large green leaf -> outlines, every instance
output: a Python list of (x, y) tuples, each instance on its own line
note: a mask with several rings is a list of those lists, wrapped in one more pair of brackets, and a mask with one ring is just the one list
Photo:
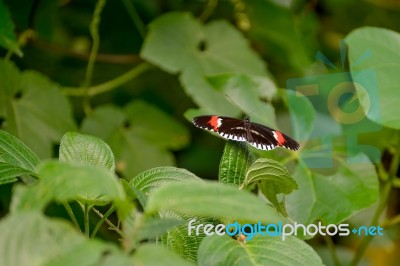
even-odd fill
[(103, 106), (95, 109), (93, 113), (84, 120), (80, 131), (103, 138), (110, 146), (115, 155), (117, 162), (117, 171), (121, 172), (128, 180), (142, 171), (158, 166), (165, 165), (174, 165), (174, 159), (169, 150), (173, 150), (181, 148), (186, 145), (189, 139), (187, 130), (173, 118), (167, 115), (156, 107), (141, 101), (134, 101), (129, 104), (122, 110), (116, 107), (110, 106)]
[(256, 74), (261, 75), (265, 74), (265, 66), (261, 59), (250, 49), (247, 40), (234, 28), (224, 21), (218, 21), (212, 22), (205, 26), (188, 13), (169, 13), (158, 18), (150, 24), (150, 30), (143, 47), (141, 53), (143, 57), (170, 72), (175, 73), (180, 71), (193, 70), (197, 70), (201, 71), (205, 74), (214, 74), (229, 71), (236, 71), (241, 73)]
[(9, 12), (7, 8), (4, 4), (2, 0), (0, 2), (0, 44), (3, 48), (8, 49), (16, 53), (19, 57), (23, 55), (21, 50), (19, 47), (17, 39), (14, 33), (14, 25), (12, 21), (11, 22), (11, 17)]
[(227, 236), (215, 236), (207, 236), (203, 241), (199, 250), (198, 261), (199, 265), (259, 265), (302, 265), (306, 266), (311, 265), (323, 265), (322, 261), (314, 250), (304, 242), (294, 237), (289, 237), (283, 241), (278, 237), (269, 237), (257, 236), (244, 244)]
[(129, 119), (129, 121), (132, 126), (132, 132), (136, 134), (148, 142), (158, 147), (162, 148), (175, 150), (180, 149), (187, 145), (189, 138), (187, 129), (180, 123), (156, 107), (143, 101), (135, 101), (124, 107), (124, 112)]
[(150, 218), (149, 220), (148, 218), (140, 229), (139, 236), (138, 236), (140, 240), (147, 239), (154, 239), (161, 236), (166, 233), (173, 228), (185, 224), (185, 228), (186, 227), (186, 223), (184, 220), (175, 218)]
[(34, 153), (22, 142), (17, 138), (10, 134), (4, 131), (0, 130), (0, 184), (11, 183), (17, 181), (17, 177), (30, 175), (32, 176), (36, 176), (36, 168), (39, 163), (39, 160), (35, 153)]
[(47, 262), (44, 266), (92, 266), (102, 265), (113, 266), (124, 266), (132, 264), (132, 259), (125, 254), (116, 247), (102, 243), (102, 242), (94, 240), (88, 240), (79, 245), (76, 245), (71, 249), (64, 252), (53, 259)]
[(172, 252), (166, 248), (158, 245), (152, 244), (141, 245), (134, 254), (133, 259), (134, 265), (150, 265), (159, 266), (167, 265), (182, 266), (189, 266), (194, 264), (190, 262), (185, 260), (176, 254)]
[(14, 136), (4, 131), (0, 130), (0, 161), (12, 165), (17, 166), (23, 169), (28, 170), (32, 172), (36, 172), (36, 167), (39, 163), (39, 159), (35, 153), (31, 150), (22, 142)]
[[(193, 218), (197, 219), (197, 223), (205, 222), (205, 218), (184, 215), (171, 211), (159, 211), (160, 220), (158, 220), (162, 227), (172, 224), (168, 221), (179, 221), (185, 224), (172, 228), (161, 237), (162, 244), (184, 257), (194, 261), (196, 260), (197, 250), (204, 235), (187, 236), (187, 221)], [(192, 181), (202, 182), (202, 180), (192, 173), (184, 169), (172, 167), (158, 167), (143, 172), (132, 179), (129, 183), (130, 187), (138, 194), (138, 191), (146, 196), (145, 200), (138, 197), (143, 207), (147, 207), (147, 197), (159, 188), (167, 185), (173, 183)], [(149, 224), (145, 224), (143, 230), (143, 231), (150, 230)], [(151, 230), (155, 232), (160, 230)]]
[(281, 164), (277, 161), (265, 158), (260, 158), (255, 161), (248, 169), (244, 182), (243, 186), (245, 187), (252, 183), (258, 183), (259, 188), (262, 192), (273, 205), (284, 214), (286, 215), (285, 206), (279, 201), (277, 196), (280, 194), (290, 194), (294, 190), (299, 188), (296, 182), (289, 174), (288, 170)]
[(262, 61), (249, 47), (248, 43), (239, 32), (230, 25), (224, 21), (214, 21), (205, 26), (188, 14), (176, 13), (170, 13), (159, 18), (151, 23), (149, 33), (146, 38), (141, 52), (141, 56), (169, 72), (174, 73), (181, 72), (180, 80), (187, 94), (201, 107), (217, 114), (237, 115), (237, 110), (229, 103), (221, 92), (215, 91), (205, 79), (204, 76), (213, 74), (231, 72), (237, 72), (251, 75), (266, 76), (266, 70)]
[(162, 187), (153, 192), (150, 196), (146, 209), (146, 213), (151, 214), (161, 210), (166, 211), (170, 211), (188, 215), (218, 218), (223, 219), (231, 219), (243, 221), (264, 222), (277, 222), (282, 221), (282, 217), (271, 207), (267, 206), (266, 202), (258, 198), (252, 194), (246, 191), (242, 191), (230, 186), (212, 182), (184, 182), (182, 183), (173, 183)]
[(5, 120), (2, 125), (4, 129), (18, 137), (22, 141), (42, 158), (51, 157), (54, 143), (58, 143), (64, 133), (76, 129), (72, 116), (71, 110), (67, 98), (60, 93), (57, 85), (53, 83), (47, 78), (39, 73), (32, 71), (25, 71), (21, 73), (12, 63), (0, 59), (0, 80), (2, 81), (0, 85), (0, 114)]
[(273, 1), (253, 0), (247, 0), (243, 6), (243, 11), (250, 26), (248, 30), (248, 34), (251, 39), (256, 41), (261, 47), (261, 49), (273, 51), (277, 55), (279, 55), (277, 59), (299, 70), (303, 70), (305, 66), (310, 65), (311, 62), (304, 46), (305, 37), (299, 35), (298, 30), (295, 26), (295, 18), (292, 12), (289, 8), (282, 7)]
[(173, 167), (156, 167), (142, 172), (135, 177), (131, 179), (129, 183), (126, 184), (128, 192), (131, 192), (127, 195), (131, 194), (133, 199), (137, 198), (143, 207), (145, 207), (147, 203), (147, 199), (149, 195), (154, 189), (172, 182), (181, 181), (198, 180), (202, 180), (192, 173), (184, 169)]
[[(289, 105), (292, 129), (292, 137), (299, 141), (307, 140), (310, 136), (316, 124), (315, 122), (316, 118), (316, 112), (308, 98), (290, 90), (286, 90)], [(319, 129), (322, 124), (317, 124)]]
[(275, 187), (277, 193), (282, 193), (287, 194), (291, 193), (295, 189), (297, 189), (297, 185), (295, 179), (291, 178), (287, 169), (283, 165), (276, 161), (271, 159), (264, 158), (260, 158), (255, 161), (249, 168), (246, 175), (244, 186), (247, 186), (253, 182), (257, 182), (264, 181)]
[(400, 72), (400, 56), (398, 52), (400, 48), (400, 34), (390, 30), (379, 28), (369, 27), (365, 27), (353, 31), (345, 38), (349, 48), (349, 61), (351, 74), (355, 84), (360, 103), (366, 116), (374, 122), (391, 128), (400, 129), (400, 110), (397, 106), (400, 99), (397, 87), (400, 81), (398, 73)]
[(305, 224), (312, 223), (317, 220), (321, 220), (324, 224), (339, 223), (362, 209), (370, 206), (375, 203), (378, 197), (379, 186), (377, 174), (374, 166), (365, 155), (359, 155), (353, 158), (353, 162), (349, 162), (348, 164), (342, 163), (335, 174), (326, 176), (309, 170), (301, 163), (298, 164), (296, 171), (293, 176), (298, 184), (299, 189), (286, 197), (286, 204), (289, 215), (294, 221)]
[(13, 210), (28, 210), (32, 209), (41, 210), (49, 203), (54, 200), (61, 202), (72, 200), (79, 200), (93, 204), (104, 204), (113, 201), (120, 210), (125, 211), (127, 206), (126, 197), (122, 187), (115, 176), (107, 170), (101, 168), (90, 166), (74, 165), (53, 161), (49, 161), (42, 164), (39, 168), (38, 173), (40, 180), (36, 185), (26, 188), (21, 188), (15, 193), (12, 204)]
[(111, 171), (114, 172), (115, 168), (114, 156), (111, 149), (105, 142), (98, 138), (93, 136), (82, 134), (75, 132), (68, 132), (62, 137), (60, 145), (59, 160), (62, 162), (78, 163), (78, 164), (98, 166), (98, 167), (102, 167)]
[[(35, 212), (20, 212), (8, 216), (0, 222), (0, 230), (2, 233), (0, 240), (0, 265), (4, 265), (23, 266), (28, 265), (32, 266), (47, 265), (69, 266), (76, 265), (88, 266), (103, 265), (128, 265), (129, 258), (112, 245), (102, 243), (98, 241), (86, 239), (80, 234), (70, 225), (63, 221), (46, 218), (42, 214)], [(109, 258), (112, 258), (112, 264)]]
[(205, 235), (203, 232), (196, 234), (188, 235), (188, 221), (195, 219), (194, 226), (202, 224), (213, 223), (212, 219), (207, 219), (203, 217), (196, 216), (190, 215), (182, 215), (167, 211), (169, 212), (160, 212), (163, 219), (178, 219), (184, 222), (184, 224), (173, 228), (161, 237), (161, 240), (163, 244), (181, 256), (193, 262), (197, 261), (197, 255), (198, 249)]
[(252, 163), (253, 159), (251, 154), (247, 148), (245, 143), (241, 142), (232, 141), (228, 141), (225, 146), (223, 154), (221, 160), (219, 168), (219, 173), (218, 177), (220, 182), (226, 184), (230, 184), (238, 186), (242, 185), (245, 178), (246, 173), (249, 166)]
[(272, 105), (261, 100), (262, 98), (265, 100), (270, 100), (276, 93), (276, 87), (270, 79), (266, 77), (260, 77), (234, 73), (228, 74), (224, 73), (207, 77), (208, 82), (216, 89), (219, 91), (224, 92), (230, 99), (236, 105), (246, 114), (251, 116), (252, 121), (267, 125), (276, 128), (275, 111)]
[(35, 173), (29, 170), (13, 165), (6, 163), (0, 162), (0, 185), (3, 184), (10, 183), (14, 182), (18, 180), (17, 177), (25, 175), (35, 175)]
[(129, 183), (138, 189), (143, 193), (145, 193), (148, 197), (153, 190), (163, 186), (167, 184), (175, 182), (190, 181), (201, 181), (201, 179), (192, 173), (184, 169), (173, 167), (158, 167), (142, 172), (133, 178)]

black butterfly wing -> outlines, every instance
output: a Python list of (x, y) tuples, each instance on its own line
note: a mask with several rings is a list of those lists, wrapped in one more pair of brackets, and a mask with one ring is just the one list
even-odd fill
[[(217, 131), (213, 128), (218, 128), (218, 121), (218, 116), (214, 116), (209, 115), (205, 116), (198, 116), (193, 118), (192, 122), (195, 126), (199, 128), (208, 130), (216, 132)], [(217, 119), (216, 122), (214, 118), (217, 118)], [(215, 121), (216, 123), (216, 125), (215, 126)]]
[(222, 123), (217, 133), (221, 136), (227, 139), (238, 141), (247, 141), (247, 132), (245, 126), (245, 124), (243, 120), (234, 118), (226, 117), (221, 117), (222, 119)]
[(243, 120), (228, 117), (220, 116), (199, 116), (194, 118), (193, 119), (193, 124), (197, 127), (208, 130), (218, 133), (221, 137), (237, 141), (246, 141), (246, 131)]
[(299, 149), (299, 143), (291, 138), (285, 134), (281, 132), (257, 123), (251, 123), (250, 132), (250, 137), (248, 140), (249, 144), (258, 149), (265, 150), (271, 150), (277, 147), (283, 147), (291, 150), (295, 150)]
[[(206, 116), (200, 116), (193, 118), (193, 124), (197, 127), (215, 132), (224, 138), (239, 141), (247, 141), (251, 145), (258, 149), (265, 150), (271, 150), (277, 147), (283, 147), (292, 150), (297, 150), (299, 147), (299, 143), (280, 131), (273, 129), (257, 123), (249, 123), (246, 119), (246, 122), (239, 119), (221, 116), (208, 115)], [(248, 129), (245, 128), (247, 124)]]

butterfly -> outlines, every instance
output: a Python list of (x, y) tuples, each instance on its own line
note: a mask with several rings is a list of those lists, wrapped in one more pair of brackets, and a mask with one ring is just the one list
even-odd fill
[(281, 132), (260, 124), (251, 122), (248, 116), (243, 119), (244, 120), (229, 117), (210, 115), (194, 117), (192, 122), (196, 127), (212, 131), (218, 133), (222, 138), (238, 141), (247, 142), (254, 147), (261, 150), (271, 150), (277, 147), (283, 147), (290, 150), (298, 150), (300, 146), (298, 142)]

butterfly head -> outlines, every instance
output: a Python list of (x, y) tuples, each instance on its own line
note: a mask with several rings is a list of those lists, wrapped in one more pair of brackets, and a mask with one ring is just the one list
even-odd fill
[(243, 120), (245, 124), (250, 124), (250, 117), (249, 116), (245, 116)]

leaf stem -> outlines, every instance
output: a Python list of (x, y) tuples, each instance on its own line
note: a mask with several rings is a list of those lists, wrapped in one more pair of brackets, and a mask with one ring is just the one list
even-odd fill
[(400, 214), (399, 214), (395, 216), (390, 219), (384, 221), (381, 225), (385, 228), (390, 227), (392, 226), (400, 223)]
[(91, 84), (94, 70), (94, 66), (99, 48), (100, 43), (100, 39), (98, 31), (101, 16), (100, 16), (104, 6), (107, 0), (98, 0), (95, 7), (92, 20), (90, 26), (90, 31), (92, 39), (92, 47), (87, 65), (84, 86), (85, 91), (83, 100), (83, 104), (84, 110), (86, 114), (90, 113), (91, 109), (89, 96), (87, 92)]
[[(389, 170), (389, 179), (383, 183), (383, 187), (381, 192), (380, 201), (375, 213), (371, 222), (371, 226), (375, 226), (378, 225), (378, 221), (384, 210), (388, 202), (389, 195), (392, 187), (392, 181), (396, 178), (397, 170), (399, 166), (400, 160), (400, 147), (396, 149), (391, 162)], [(361, 259), (365, 252), (372, 239), (372, 235), (366, 235), (363, 239), (360, 245), (357, 250), (355, 255), (350, 265), (357, 265)]]
[(127, 12), (131, 18), (138, 31), (142, 38), (143, 39), (145, 38), (146, 32), (146, 27), (139, 15), (132, 2), (133, 1), (126, 0), (122, 0), (122, 1), (125, 6)]
[(81, 229), (79, 223), (78, 223), (74, 214), (71, 207), (68, 202), (64, 202), (63, 204), (70, 218), (77, 229), (81, 232)]
[(201, 14), (200, 13), (199, 20), (200, 20), (204, 22), (205, 21), (209, 18), (212, 13), (217, 5), (218, 1), (219, 0), (209, 0), (205, 8)]
[(105, 222), (115, 231), (120, 235), (122, 235), (122, 232), (110, 221), (107, 218), (116, 210), (114, 206), (112, 206), (104, 215), (99, 211), (97, 209), (93, 208), (93, 211), (101, 218), (94, 229), (91, 235), (91, 238), (93, 238), (97, 233), (103, 223)]
[(62, 88), (62, 92), (66, 95), (73, 96), (84, 96), (86, 91), (86, 96), (94, 96), (98, 94), (104, 93), (118, 87), (119, 86), (138, 76), (144, 72), (151, 68), (151, 65), (147, 63), (142, 63), (131, 70), (111, 80), (106, 82), (86, 89), (84, 88), (66, 87)]
[(285, 157), (280, 163), (283, 165), (284, 165), (292, 161), (293, 160), (294, 160), (298, 159), (298, 155), (296, 155), (296, 152), (292, 152), (288, 155), (290, 156)]
[(394, 178), (396, 179), (392, 180), (393, 187), (396, 188), (400, 188), (400, 179), (398, 178)]
[(4, 58), (5, 61), (9, 61), (14, 52), (12, 49), (9, 49), (6, 54)]
[(84, 226), (85, 236), (88, 237), (89, 237), (89, 213), (91, 208), (86, 202), (84, 205)]
[(325, 235), (324, 238), (327, 245), (328, 249), (331, 254), (332, 259), (335, 266), (341, 266), (341, 264), (337, 256), (335, 245), (332, 239), (329, 235)]
[(85, 83), (84, 87), (89, 89), (92, 78), (94, 67), (95, 60), (97, 55), (100, 43), (100, 39), (98, 31), (99, 23), (100, 25), (100, 15), (105, 4), (106, 0), (98, 0), (95, 7), (92, 20), (90, 26), (90, 31), (92, 39), (92, 48), (90, 54), (86, 71)]

